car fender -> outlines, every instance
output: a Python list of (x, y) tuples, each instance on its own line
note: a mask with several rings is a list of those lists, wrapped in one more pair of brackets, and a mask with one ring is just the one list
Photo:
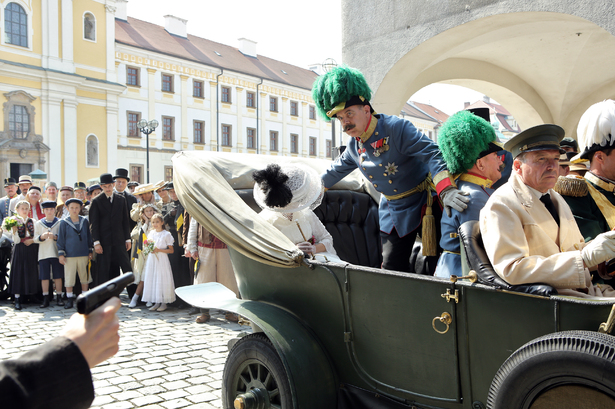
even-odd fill
[(281, 359), (288, 375), (295, 408), (336, 407), (336, 389), (337, 383), (335, 373), (328, 357), (321, 344), (310, 329), (291, 313), (274, 305), (258, 301), (237, 299), (233, 292), (219, 283), (206, 283), (176, 288), (176, 294), (187, 303), (199, 308), (215, 308), (236, 313), (253, 323), (270, 339)]

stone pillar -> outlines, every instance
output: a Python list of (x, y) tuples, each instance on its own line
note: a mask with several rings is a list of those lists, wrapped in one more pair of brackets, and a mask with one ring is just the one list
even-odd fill
[[(73, 73), (75, 72), (73, 52), (74, 33), (73, 32), (73, 0), (61, 0), (62, 8), (62, 62), (63, 70), (67, 72)], [(80, 24), (84, 24), (81, 21)]]
[[(116, 103), (110, 103), (108, 99), (106, 108), (107, 122), (107, 162), (107, 172), (113, 172), (117, 167), (118, 145), (118, 116), (119, 110)], [(103, 158), (99, 156), (99, 165), (103, 171), (104, 169)], [(100, 173), (105, 173), (104, 171)]]
[(281, 134), (278, 139), (278, 151), (281, 155), (285, 155), (288, 153), (286, 147), (286, 138), (290, 138), (287, 129), (287, 112), (290, 110), (287, 108), (288, 102), (288, 97), (281, 97), (281, 107), (280, 111), (282, 124), (283, 125)]
[[(105, 21), (106, 25), (105, 29), (106, 33), (105, 43), (106, 53), (106, 80), (112, 82), (117, 82), (117, 73), (115, 63), (115, 13), (117, 8), (108, 4), (104, 6), (106, 11), (105, 16)], [(98, 31), (97, 36), (98, 38)]]
[(49, 156), (49, 162), (48, 177), (50, 181), (54, 181), (60, 186), (63, 182), (63, 154), (62, 147), (64, 146), (62, 142), (62, 102), (60, 98), (52, 97), (48, 95), (44, 95), (41, 102), (46, 112), (43, 116), (43, 130), (44, 142), (50, 147)]
[(78, 179), (78, 165), (77, 159), (85, 154), (83, 151), (80, 156), (77, 147), (77, 107), (78, 103), (74, 100), (65, 100), (63, 101), (64, 109), (64, 113), (63, 117), (64, 121), (64, 179), (61, 183), (71, 185)]

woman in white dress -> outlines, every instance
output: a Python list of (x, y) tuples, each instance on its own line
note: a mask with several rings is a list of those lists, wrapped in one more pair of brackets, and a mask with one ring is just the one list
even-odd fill
[(253, 177), (256, 183), (253, 191), (255, 200), (262, 209), (260, 216), (276, 227), (305, 253), (315, 257), (318, 261), (341, 261), (334, 250), (332, 237), (312, 210), (320, 205), (324, 192), (322, 181), (316, 171), (308, 167), (301, 167), (294, 165), (285, 165), (269, 164), (266, 169), (254, 172)]
[(144, 283), (142, 301), (154, 303), (150, 310), (153, 311), (163, 311), (167, 309), (167, 304), (175, 301), (175, 288), (171, 266), (169, 261), (168, 254), (172, 254), (174, 250), (173, 247), (174, 240), (171, 234), (164, 229), (164, 222), (162, 217), (158, 212), (151, 217), (151, 224), (153, 228), (148, 234), (147, 241), (153, 241), (154, 247), (151, 253), (147, 258), (143, 273), (144, 277), (143, 279)]

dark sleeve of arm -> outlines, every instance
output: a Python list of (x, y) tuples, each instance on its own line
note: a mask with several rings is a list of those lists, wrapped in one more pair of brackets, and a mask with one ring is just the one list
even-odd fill
[(91, 233), (92, 235), (92, 240), (95, 242), (100, 240), (99, 220), (100, 216), (100, 211), (98, 207), (98, 203), (93, 200), (90, 207), (90, 212), (89, 216)]
[(94, 398), (94, 389), (88, 364), (76, 344), (64, 337), (58, 337), (28, 352), (17, 359), (0, 362), (0, 393), (3, 407), (12, 408), (42, 409), (61, 408), (69, 409), (76, 408), (89, 408)]
[(122, 216), (123, 220), (122, 224), (124, 240), (130, 240), (131, 236), (130, 235), (131, 230), (130, 227), (131, 220), (129, 215), (129, 211), (127, 206), (127, 199), (124, 199), (125, 202), (124, 207), (124, 211)]
[(89, 224), (88, 220), (85, 220), (85, 230), (87, 233), (87, 243), (89, 251), (89, 252), (93, 252), (93, 241), (91, 233), (90, 234)]

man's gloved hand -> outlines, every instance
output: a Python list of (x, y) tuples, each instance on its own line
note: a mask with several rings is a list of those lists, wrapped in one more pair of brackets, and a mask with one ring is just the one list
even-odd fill
[(587, 267), (590, 268), (594, 267), (603, 262), (615, 257), (615, 231), (610, 231), (608, 232), (599, 234), (582, 249), (581, 252), (582, 257)]
[(467, 203), (471, 200), (467, 197), (469, 194), (468, 192), (464, 192), (458, 189), (449, 186), (449, 187), (441, 192), (440, 196), (445, 210), (448, 216), (451, 217), (451, 207), (459, 212), (463, 212), (467, 207)]

